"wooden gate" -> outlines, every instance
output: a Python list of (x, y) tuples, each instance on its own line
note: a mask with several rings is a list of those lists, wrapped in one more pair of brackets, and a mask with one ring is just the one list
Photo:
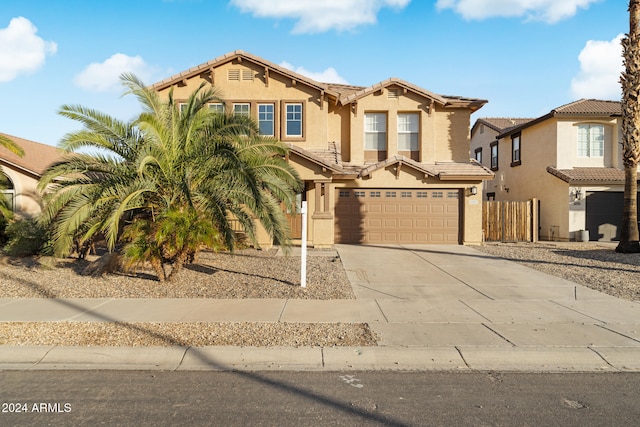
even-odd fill
[(487, 201), (483, 202), (483, 232), (485, 241), (516, 242), (533, 242), (538, 240), (538, 203), (536, 199), (525, 201)]

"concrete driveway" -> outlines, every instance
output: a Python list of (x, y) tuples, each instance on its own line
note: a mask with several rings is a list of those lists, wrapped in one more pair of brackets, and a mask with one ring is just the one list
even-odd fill
[[(380, 338), (379, 344), (385, 346), (456, 346), (464, 354), (491, 350), (492, 357), (499, 357), (502, 348), (506, 364), (513, 355), (542, 348), (588, 349), (597, 357), (620, 357), (619, 362), (637, 355), (640, 348), (640, 304), (612, 297), (571, 282), (481, 252), (467, 246), (449, 245), (336, 245), (358, 300), (375, 300), (382, 313), (384, 321), (368, 323)], [(638, 366), (630, 358), (628, 363)]]

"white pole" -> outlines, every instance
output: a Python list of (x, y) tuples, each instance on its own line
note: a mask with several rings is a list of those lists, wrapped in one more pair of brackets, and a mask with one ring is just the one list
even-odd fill
[(302, 201), (301, 211), (300, 212), (302, 216), (302, 235), (301, 258), (301, 287), (306, 287), (306, 275), (307, 259), (306, 261), (307, 253), (307, 201)]

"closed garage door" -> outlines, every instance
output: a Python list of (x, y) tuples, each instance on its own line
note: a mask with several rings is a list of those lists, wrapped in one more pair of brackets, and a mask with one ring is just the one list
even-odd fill
[[(618, 241), (620, 238), (624, 201), (624, 192), (594, 192), (592, 193), (587, 193), (586, 202), (586, 228), (589, 232), (589, 239), (592, 241)], [(639, 210), (640, 208), (640, 193), (638, 193), (639, 197)]]
[(396, 190), (382, 189), (341, 189), (336, 192), (335, 223), (335, 242), (340, 243), (426, 243), (459, 244), (459, 191), (442, 189), (431, 190), (403, 189)]

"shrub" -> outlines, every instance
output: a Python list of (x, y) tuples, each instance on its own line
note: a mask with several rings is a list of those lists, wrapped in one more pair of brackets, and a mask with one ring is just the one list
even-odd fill
[(18, 220), (7, 225), (5, 232), (7, 240), (4, 250), (8, 255), (13, 256), (22, 257), (36, 255), (50, 255), (52, 252), (49, 231), (36, 220), (31, 218)]

